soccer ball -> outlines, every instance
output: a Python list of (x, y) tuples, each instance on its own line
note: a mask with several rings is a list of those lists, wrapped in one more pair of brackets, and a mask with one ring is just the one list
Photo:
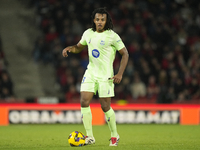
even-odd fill
[(69, 135), (68, 140), (68, 144), (69, 142), (70, 146), (74, 146), (78, 147), (79, 146), (83, 146), (85, 143), (85, 137), (83, 133), (78, 131), (74, 131)]

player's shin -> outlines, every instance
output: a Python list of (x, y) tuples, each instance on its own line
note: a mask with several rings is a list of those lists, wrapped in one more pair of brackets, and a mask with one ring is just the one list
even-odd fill
[(105, 113), (106, 118), (109, 128), (111, 132), (111, 137), (117, 137), (118, 133), (117, 132), (116, 122), (115, 113), (113, 109), (111, 108), (109, 108), (111, 109), (106, 112)]
[(86, 135), (90, 137), (93, 137), (92, 124), (92, 116), (90, 106), (88, 107), (81, 107), (81, 111), (83, 124), (86, 131)]

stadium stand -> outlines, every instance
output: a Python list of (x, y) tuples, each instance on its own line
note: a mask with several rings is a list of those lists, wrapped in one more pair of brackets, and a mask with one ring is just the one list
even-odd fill
[(5, 101), (12, 101), (12, 100), (14, 97), (13, 87), (13, 83), (8, 71), (7, 70), (8, 63), (5, 56), (3, 49), (1, 37), (0, 38), (0, 100)]
[[(87, 55), (87, 51), (85, 50), (79, 54), (71, 54), (67, 59), (62, 57), (61, 52), (64, 47), (75, 44), (79, 41), (84, 30), (90, 27), (90, 15), (94, 8), (106, 6), (112, 16), (115, 28), (114, 29), (122, 38), (130, 54), (130, 59), (121, 84), (116, 86), (115, 91), (116, 95), (115, 100), (123, 99), (129, 102), (138, 103), (142, 102), (149, 103), (200, 103), (200, 12), (200, 3), (197, 1), (175, 0), (124, 0), (120, 1), (112, 0), (108, 1), (104, 0), (100, 1), (80, 0), (75, 1), (55, 0), (32, 0), (30, 5), (36, 8), (37, 18), (36, 18), (38, 26), (45, 35), (36, 41), (34, 52), (34, 59), (36, 62), (41, 61), (45, 63), (53, 63), (55, 70), (57, 83), (59, 84), (60, 88), (66, 96), (66, 102), (73, 102), (72, 97), (77, 97), (79, 90), (80, 81), (88, 63)], [(118, 53), (114, 63), (115, 73), (118, 69), (120, 57)]]

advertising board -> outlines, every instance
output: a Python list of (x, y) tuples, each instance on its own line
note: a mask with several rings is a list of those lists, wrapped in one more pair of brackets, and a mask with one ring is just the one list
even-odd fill
[[(177, 124), (179, 123), (183, 125), (200, 125), (200, 105), (196, 105), (162, 104), (129, 104), (123, 105), (113, 104), (111, 105), (114, 110), (116, 114), (116, 121), (119, 125), (121, 123), (138, 124), (148, 124), (152, 123), (159, 124)], [(73, 124), (82, 123), (81, 116), (80, 108), (80, 104), (0, 104), (0, 125), (19, 124), (40, 124), (44, 123), (46, 124), (59, 123), (66, 124), (71, 123)], [(102, 125), (106, 123), (104, 114), (101, 108), (100, 104), (91, 104), (90, 106), (91, 108), (93, 119), (92, 121), (93, 125)]]

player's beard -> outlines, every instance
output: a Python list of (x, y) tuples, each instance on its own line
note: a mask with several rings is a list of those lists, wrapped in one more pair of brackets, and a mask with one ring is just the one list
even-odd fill
[(102, 26), (97, 26), (97, 31), (99, 32), (103, 32), (104, 30), (103, 26), (101, 25)]

